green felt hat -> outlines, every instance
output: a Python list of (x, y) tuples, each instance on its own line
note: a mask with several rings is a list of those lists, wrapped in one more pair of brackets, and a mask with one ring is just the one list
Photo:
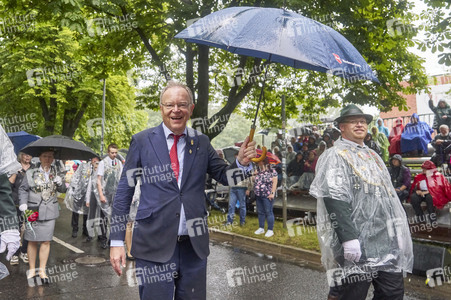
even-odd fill
[(364, 116), (368, 124), (373, 120), (372, 116), (368, 114), (364, 114), (362, 110), (354, 104), (350, 104), (346, 106), (340, 111), (340, 116), (334, 120), (338, 124), (343, 122), (347, 117), (354, 116)]

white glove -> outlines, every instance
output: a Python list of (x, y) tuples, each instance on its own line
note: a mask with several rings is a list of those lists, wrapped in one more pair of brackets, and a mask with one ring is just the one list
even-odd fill
[(342, 245), (344, 249), (344, 256), (346, 260), (357, 262), (360, 260), (361, 254), (360, 243), (358, 239), (354, 239), (354, 240), (347, 241), (342, 244)]
[(23, 212), (26, 210), (27, 210), (28, 207), (27, 204), (22, 204), (19, 206), (19, 210)]
[(62, 184), (62, 178), (60, 176), (56, 176), (54, 179), (54, 183), (58, 186), (61, 186)]
[(1, 231), (0, 242), (0, 253), (3, 253), (8, 247), (8, 252), (6, 258), (9, 261), (19, 248), (20, 246), (20, 234), (18, 230), (6, 230), (2, 232)]

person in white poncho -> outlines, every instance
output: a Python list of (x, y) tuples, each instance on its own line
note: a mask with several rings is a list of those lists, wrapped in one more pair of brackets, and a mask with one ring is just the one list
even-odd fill
[[(18, 228), (18, 222), (14, 202), (11, 193), (11, 186), (8, 178), (21, 169), (21, 166), (17, 160), (12, 143), (3, 129), (3, 128), (0, 124), (0, 205), (0, 253), (7, 251), (6, 259), (9, 261), (20, 245), (20, 234)], [(9, 274), (7, 268), (0, 262), (0, 280)]]
[(404, 290), (403, 279), (403, 272), (411, 272), (413, 265), (413, 254), (411, 237), (405, 213), (390, 180), (390, 175), (380, 156), (363, 144), (372, 116), (365, 114), (356, 106), (352, 104), (342, 108), (340, 117), (336, 120), (343, 136), (335, 142), (333, 147), (325, 151), (319, 159), (316, 168), (316, 176), (310, 188), (310, 194), (317, 199), (317, 229), (322, 255), (322, 261), (327, 270), (327, 276), (330, 287), (329, 299), (365, 299), (372, 282), (374, 289), (374, 299), (403, 299)]

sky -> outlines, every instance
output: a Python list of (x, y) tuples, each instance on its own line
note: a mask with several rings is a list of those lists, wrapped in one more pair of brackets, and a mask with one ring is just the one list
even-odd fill
[[(438, 64), (438, 52), (433, 54), (430, 50), (423, 52), (415, 48), (408, 49), (413, 53), (427, 60), (422, 64), (426, 69), (427, 75), (438, 75), (447, 73), (451, 73), (451, 67), (446, 67), (443, 65)], [(413, 12), (419, 15), (422, 11), (426, 9), (427, 7), (422, 0), (413, 0), (414, 6)], [(417, 38), (421, 39), (424, 35), (420, 32), (417, 37)]]

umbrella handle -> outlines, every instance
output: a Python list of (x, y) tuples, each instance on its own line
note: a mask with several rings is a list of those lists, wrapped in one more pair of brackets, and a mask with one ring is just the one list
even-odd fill
[[(262, 149), (262, 153), (260, 157), (258, 158), (252, 158), (251, 161), (257, 163), (265, 159), (266, 158), (267, 148), (263, 146)], [(253, 125), (252, 124), (249, 136), (249, 142), (253, 141), (255, 130), (255, 126)]]

